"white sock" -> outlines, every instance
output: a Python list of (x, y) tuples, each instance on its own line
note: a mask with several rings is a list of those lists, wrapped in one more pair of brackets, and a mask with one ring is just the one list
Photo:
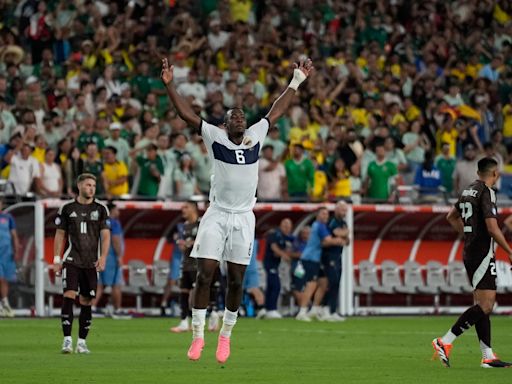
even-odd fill
[(189, 323), (189, 319), (188, 317), (186, 318), (181, 320), (179, 326), (182, 327), (188, 327)]
[(197, 309), (193, 308), (192, 311), (192, 323), (193, 339), (200, 338), (204, 338), (205, 316), (206, 318), (206, 309)]
[(480, 347), (482, 354), (482, 358), (485, 359), (494, 359), (495, 357), (493, 350), (482, 341), (480, 339)]
[(311, 313), (318, 314), (321, 312), (321, 307), (319, 306), (313, 305), (311, 309)]
[(441, 339), (444, 344), (452, 344), (453, 342), (457, 337), (456, 335), (452, 333), (451, 328)]
[(9, 303), (7, 296), (6, 298), (5, 296), (2, 300), (2, 305), (6, 307), (9, 307), (10, 306)]
[(86, 340), (81, 338), (78, 338), (78, 340), (77, 344), (85, 344), (86, 342)]
[(300, 307), (300, 309), (298, 315), (306, 315), (307, 313), (307, 307)]
[(227, 309), (226, 308), (224, 314), (223, 319), (223, 323), (222, 327), (220, 331), (220, 335), (229, 338), (231, 335), (232, 330), (237, 321), (238, 311), (232, 312)]

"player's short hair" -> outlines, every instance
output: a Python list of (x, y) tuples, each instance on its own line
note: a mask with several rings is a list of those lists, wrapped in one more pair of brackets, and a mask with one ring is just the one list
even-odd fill
[(226, 112), (224, 116), (224, 123), (227, 124), (234, 110), (239, 110), (243, 112), (243, 109), (239, 107), (233, 107)]
[(185, 203), (191, 206), (197, 211), (199, 210), (197, 202), (192, 200), (187, 200)]
[(88, 179), (91, 179), (95, 181), (96, 183), (97, 179), (96, 176), (90, 173), (81, 173), (77, 178), (77, 183), (79, 183)]
[(478, 161), (478, 173), (483, 175), (488, 174), (495, 168), (499, 165), (498, 164), (497, 161), (493, 158), (489, 157), (485, 157)]

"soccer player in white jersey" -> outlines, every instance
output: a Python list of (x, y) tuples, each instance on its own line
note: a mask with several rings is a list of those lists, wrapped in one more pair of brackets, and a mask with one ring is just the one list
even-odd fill
[(170, 99), (181, 118), (187, 122), (194, 132), (202, 136), (213, 164), (213, 174), (209, 199), (210, 206), (202, 218), (191, 256), (198, 259), (198, 271), (193, 299), (192, 319), (193, 337), (192, 343), (188, 351), (188, 359), (198, 360), (204, 347), (204, 331), (206, 311), (209, 301), (210, 284), (219, 262), (224, 259), (227, 263), (227, 289), (225, 302), (226, 306), (216, 352), (217, 361), (224, 364), (230, 355), (230, 338), (232, 329), (236, 322), (243, 291), (242, 284), (245, 271), (250, 260), (255, 228), (255, 218), (252, 210), (256, 200), (255, 196), (258, 182), (258, 163), (259, 153), (269, 128), (285, 113), (299, 85), (307, 78), (313, 67), (310, 59), (295, 65), (292, 79), (287, 88), (274, 103), (267, 115), (248, 129), (244, 113), (240, 106), (229, 110), (225, 116), (225, 130), (204, 121), (196, 114), (186, 100), (177, 93), (173, 80), (173, 65), (169, 66), (168, 59), (163, 59), (161, 77), (166, 87)]

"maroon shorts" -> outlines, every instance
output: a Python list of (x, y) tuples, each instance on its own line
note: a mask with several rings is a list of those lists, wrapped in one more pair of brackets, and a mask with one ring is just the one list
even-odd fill
[(70, 290), (77, 292), (82, 296), (93, 298), (96, 296), (98, 275), (96, 268), (81, 268), (68, 263), (64, 263), (62, 273), (63, 291), (65, 292)]

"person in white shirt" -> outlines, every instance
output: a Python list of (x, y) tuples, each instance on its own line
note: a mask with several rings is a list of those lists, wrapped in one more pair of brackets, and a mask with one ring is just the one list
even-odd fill
[(40, 165), (36, 159), (31, 156), (32, 148), (28, 143), (24, 143), (19, 154), (14, 154), (10, 159), (10, 171), (8, 180), (13, 184), (16, 194), (21, 195), (26, 195), (27, 193), (32, 191), (32, 187), (35, 179), (40, 177)]
[(287, 190), (286, 171), (282, 163), (274, 159), (272, 145), (267, 144), (262, 147), (262, 156), (259, 161), (258, 184), (257, 195), (259, 199), (277, 201), (282, 200), (287, 198)]
[(174, 71), (174, 81), (177, 87), (178, 85), (182, 83), (186, 82), (190, 69), (186, 64), (185, 62), (186, 56), (184, 52), (176, 52), (174, 56), (176, 65)]
[(45, 155), (45, 161), (41, 165), (41, 177), (38, 179), (39, 183), (39, 194), (44, 197), (59, 197), (62, 195), (63, 185), (62, 171), (60, 166), (55, 162), (56, 152), (51, 148), (47, 148)]
[(213, 19), (210, 23), (210, 31), (207, 36), (208, 43), (213, 52), (215, 52), (224, 46), (228, 42), (230, 35), (228, 32), (221, 30), (221, 23), (219, 19)]
[(185, 97), (192, 97), (193, 99), (200, 100), (200, 102), (204, 104), (206, 97), (206, 87), (198, 81), (197, 72), (191, 70), (188, 74), (188, 80), (177, 87), (177, 90), (179, 94)]
[(277, 119), (285, 113), (292, 100), (299, 85), (306, 79), (313, 67), (310, 59), (295, 66), (292, 80), (287, 88), (274, 103), (266, 116), (258, 122), (247, 128), (247, 122), (241, 106), (237, 106), (226, 113), (225, 120), (225, 130), (205, 122), (196, 114), (186, 100), (179, 95), (173, 82), (173, 67), (165, 57), (162, 67), (161, 78), (165, 85), (170, 99), (182, 119), (187, 122), (193, 133), (199, 133), (203, 138), (209, 155), (213, 162), (210, 204), (201, 221), (191, 255), (198, 260), (198, 271), (193, 298), (192, 322), (193, 339), (187, 355), (190, 360), (199, 360), (204, 346), (204, 331), (206, 311), (209, 301), (210, 285), (220, 261), (226, 261), (227, 269), (227, 289), (225, 301), (226, 306), (216, 352), (216, 358), (219, 363), (224, 364), (230, 355), (230, 338), (232, 329), (236, 322), (243, 291), (242, 284), (246, 268), (250, 261), (254, 239), (255, 217), (252, 210), (256, 201), (255, 195), (258, 183), (258, 160), (261, 147), (270, 126), (276, 123)]
[(116, 156), (117, 160), (123, 161), (126, 165), (129, 165), (130, 158), (129, 154), (131, 149), (129, 143), (125, 139), (121, 137), (121, 131), (123, 127), (121, 123), (114, 122), (109, 125), (110, 134), (110, 138), (108, 138), (104, 141), (105, 147), (111, 146), (116, 148), (117, 152)]

